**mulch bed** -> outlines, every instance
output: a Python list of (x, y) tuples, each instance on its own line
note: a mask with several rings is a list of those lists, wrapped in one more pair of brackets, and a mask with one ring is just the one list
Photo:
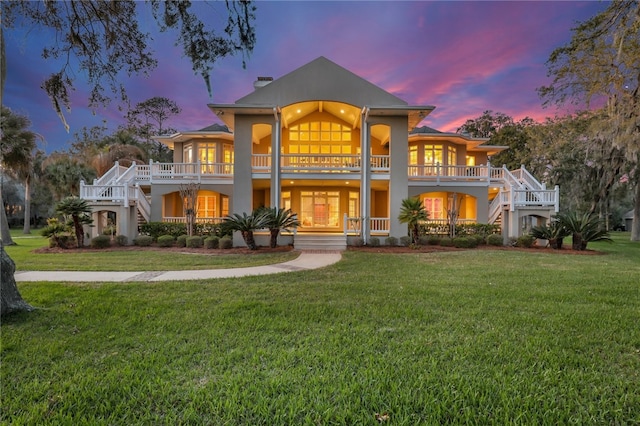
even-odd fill
[[(188, 254), (224, 255), (235, 254), (249, 255), (269, 253), (279, 253), (293, 251), (293, 246), (281, 246), (274, 248), (260, 247), (256, 250), (250, 250), (245, 247), (226, 249), (189, 248), (152, 246), (148, 247), (128, 246), (114, 246), (104, 249), (94, 249), (89, 247), (64, 249), (58, 248), (41, 248), (34, 250), (34, 253), (69, 253), (126, 251), (158, 251)], [(514, 247), (503, 247), (483, 245), (473, 249), (467, 249), (434, 245), (427, 245), (414, 248), (397, 246), (380, 246), (376, 247), (368, 246), (355, 247), (350, 245), (346, 250), (377, 253), (433, 253), (470, 250), (517, 251), (554, 254), (563, 255), (567, 254), (588, 255), (601, 255), (605, 253), (593, 250), (576, 251), (566, 245), (560, 250), (541, 247), (524, 248)]]

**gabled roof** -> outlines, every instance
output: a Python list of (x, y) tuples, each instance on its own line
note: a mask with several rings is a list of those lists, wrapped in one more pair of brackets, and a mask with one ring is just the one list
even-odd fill
[(381, 106), (407, 106), (407, 102), (389, 93), (352, 72), (321, 56), (314, 60), (298, 68), (245, 96), (237, 100), (235, 104), (270, 105), (284, 106), (299, 102), (311, 100), (327, 100), (344, 102), (356, 106), (372, 105)]
[(410, 128), (416, 125), (436, 107), (430, 105), (418, 106), (409, 106), (407, 102), (384, 90), (324, 57), (320, 57), (265, 85), (260, 85), (251, 93), (239, 99), (233, 104), (208, 104), (209, 108), (233, 130), (235, 123), (235, 115), (264, 115), (277, 114), (291, 105), (319, 101), (329, 104), (333, 102), (350, 105), (355, 112), (366, 111), (367, 116), (407, 116)]

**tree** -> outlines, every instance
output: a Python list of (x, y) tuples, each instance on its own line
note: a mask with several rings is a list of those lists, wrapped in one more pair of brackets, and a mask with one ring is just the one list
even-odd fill
[(410, 229), (413, 243), (418, 245), (419, 241), (419, 222), (424, 221), (428, 219), (428, 214), (421, 200), (417, 197), (403, 199), (398, 220), (402, 223), (407, 223)]
[(36, 140), (43, 138), (31, 130), (27, 130), (31, 125), (29, 118), (23, 115), (14, 113), (11, 109), (1, 106), (0, 127), (2, 143), (0, 150), (0, 161), (4, 169), (10, 173), (24, 184), (24, 226), (23, 231), (26, 235), (30, 233), (31, 179), (35, 173), (34, 162), (37, 147)]
[(137, 104), (135, 107), (128, 112), (126, 118), (128, 123), (127, 128), (141, 138), (150, 157), (157, 161), (164, 162), (170, 162), (172, 159), (172, 153), (166, 145), (152, 139), (153, 136), (171, 133), (175, 133), (174, 129), (166, 127), (166, 121), (175, 116), (181, 113), (181, 109), (176, 102), (164, 97), (153, 97)]
[(74, 229), (76, 237), (77, 247), (81, 249), (84, 245), (84, 233), (83, 224), (91, 222), (89, 217), (91, 210), (86, 200), (73, 196), (65, 198), (58, 203), (56, 207), (56, 212), (71, 219)]
[[(43, 47), (42, 56), (49, 60), (59, 60), (61, 67), (44, 81), (42, 86), (51, 100), (54, 109), (67, 129), (69, 128), (62, 109), (70, 110), (69, 94), (74, 88), (74, 78), (78, 75), (86, 75), (90, 89), (89, 106), (93, 109), (109, 103), (111, 97), (105, 93), (105, 88), (126, 103), (127, 97), (122, 80), (121, 70), (129, 74), (148, 74), (158, 64), (148, 46), (150, 34), (141, 32), (137, 8), (144, 5), (133, 0), (107, 1), (94, 0), (81, 2), (72, 0), (37, 2), (23, 1), (2, 2), (3, 27), (11, 29), (18, 25), (31, 25), (52, 30), (51, 44)], [(201, 75), (211, 96), (210, 72), (216, 60), (239, 52), (250, 53), (255, 45), (255, 34), (253, 24), (255, 7), (251, 1), (226, 1), (228, 16), (223, 32), (217, 31), (206, 24), (220, 20), (208, 13), (211, 9), (200, 6), (200, 2), (151, 0), (148, 4), (161, 31), (174, 30), (178, 32), (176, 44), (180, 44), (185, 55), (191, 60), (194, 73)]]
[(289, 231), (293, 228), (297, 228), (300, 224), (297, 218), (297, 214), (293, 213), (290, 209), (287, 209), (274, 207), (270, 208), (259, 209), (255, 214), (265, 214), (267, 221), (265, 226), (270, 230), (270, 248), (276, 248), (278, 236), (281, 230)]
[(640, 56), (640, 0), (613, 0), (604, 11), (574, 28), (572, 37), (569, 43), (554, 50), (547, 61), (548, 73), (553, 79), (551, 84), (537, 89), (546, 106), (551, 103), (562, 104), (571, 103), (579, 105), (586, 104), (588, 108), (594, 103), (605, 104), (601, 111), (603, 119), (593, 124), (592, 130), (603, 144), (611, 145), (622, 152), (626, 160), (629, 179), (635, 186), (634, 218), (631, 234), (632, 241), (640, 241), (640, 146), (637, 142), (640, 136), (640, 65), (637, 61)]
[(196, 218), (198, 199), (198, 193), (201, 185), (194, 183), (189, 183), (187, 184), (180, 184), (179, 190), (181, 198), (183, 202), (183, 208), (186, 221), (187, 235), (192, 236), (194, 231)]
[(94, 168), (88, 165), (79, 159), (69, 154), (63, 153), (52, 153), (43, 163), (43, 171), (44, 177), (54, 197), (58, 201), (69, 195), (79, 195), (79, 189), (80, 181), (90, 182), (97, 176)]
[(268, 220), (265, 214), (260, 213), (251, 215), (234, 213), (234, 214), (224, 218), (224, 226), (226, 230), (240, 232), (247, 246), (251, 250), (256, 250), (257, 246), (255, 241), (253, 231), (266, 227)]

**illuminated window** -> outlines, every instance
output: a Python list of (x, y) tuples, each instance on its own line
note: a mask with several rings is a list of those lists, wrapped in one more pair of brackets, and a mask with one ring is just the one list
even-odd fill
[(193, 161), (193, 154), (192, 145), (190, 144), (185, 144), (183, 148), (183, 163), (192, 163)]
[(233, 174), (234, 154), (233, 145), (227, 144), (223, 144), (223, 152), (224, 174)]
[(348, 217), (360, 217), (359, 194), (358, 192), (353, 191), (349, 192)]
[(281, 202), (282, 208), (287, 209), (291, 209), (291, 192), (289, 191), (283, 191), (281, 194)]
[(215, 173), (215, 167), (214, 163), (216, 162), (216, 144), (210, 144), (206, 143), (204, 144), (199, 144), (198, 149), (198, 160), (201, 165), (202, 173)]
[(352, 150), (350, 143), (345, 144), (344, 142), (351, 142), (352, 138), (352, 131), (351, 127), (339, 123), (323, 122), (308, 122), (294, 125), (289, 128), (289, 153), (294, 154), (351, 154)]
[(428, 213), (428, 219), (444, 219), (443, 204), (443, 198), (424, 198), (423, 202), (426, 209)]
[(307, 191), (301, 192), (301, 216), (300, 220), (303, 227), (339, 227), (339, 192)]
[(224, 217), (228, 216), (229, 214), (229, 197), (224, 195), (222, 195), (221, 198), (221, 202), (222, 206), (221, 211), (221, 216)]
[(452, 166), (453, 165), (457, 165), (457, 152), (456, 147), (451, 147), (450, 145), (447, 150), (447, 157), (448, 165)]
[(442, 150), (442, 146), (438, 145), (424, 145), (424, 165), (431, 165), (442, 164), (443, 160)]
[(216, 195), (206, 195), (202, 196), (197, 196), (197, 218), (212, 218), (217, 216), (216, 211)]

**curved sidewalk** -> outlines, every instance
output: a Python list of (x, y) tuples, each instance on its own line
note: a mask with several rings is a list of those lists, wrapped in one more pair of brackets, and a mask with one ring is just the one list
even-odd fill
[(225, 269), (197, 270), (169, 271), (149, 271), (145, 272), (137, 271), (129, 272), (107, 271), (96, 272), (70, 271), (15, 271), (15, 282), (51, 281), (62, 282), (121, 282), (136, 281), (148, 282), (167, 281), (196, 280), (263, 275), (295, 271), (316, 269), (331, 265), (339, 261), (342, 255), (338, 252), (302, 252), (297, 258), (284, 263), (252, 267)]

